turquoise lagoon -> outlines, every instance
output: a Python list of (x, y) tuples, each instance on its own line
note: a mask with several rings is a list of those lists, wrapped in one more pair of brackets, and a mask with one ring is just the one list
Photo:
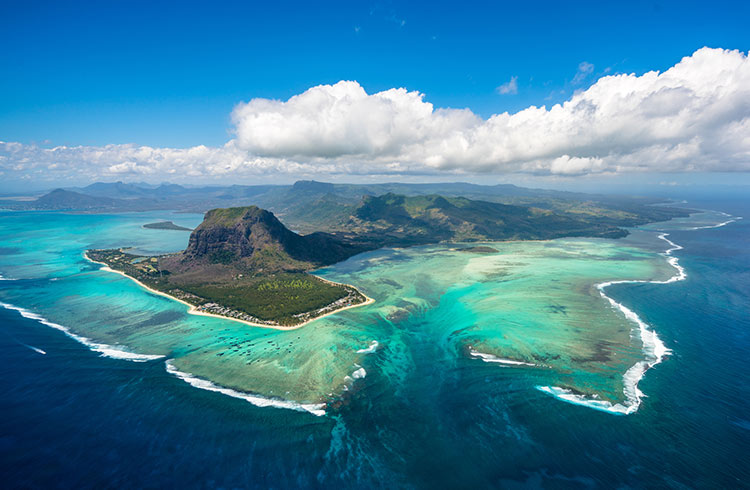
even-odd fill
[[(131, 247), (139, 253), (152, 254), (178, 251), (186, 246), (189, 232), (145, 229), (141, 225), (165, 218), (191, 228), (201, 222), (202, 215), (159, 212), (106, 215), (53, 213), (3, 212), (0, 221), (0, 272), (6, 280), (0, 289), (0, 302), (65, 332), (104, 355), (130, 360), (165, 363), (165, 371), (197, 387), (243, 398), (257, 405), (306, 410), (317, 415), (336, 412), (373, 369), (397, 392), (419, 363), (440, 363), (443, 368), (469, 360), (468, 366), (488, 363), (500, 369), (513, 371), (536, 387), (559, 398), (616, 413), (632, 413), (641, 401), (637, 383), (647, 368), (659, 362), (666, 352), (654, 329), (642, 323), (634, 312), (605, 297), (602, 283), (637, 281), (667, 282), (678, 278), (680, 266), (664, 252), (677, 247), (657, 231), (663, 223), (634, 230), (628, 238), (617, 240), (576, 238), (545, 241), (484, 243), (498, 253), (474, 253), (455, 243), (368, 252), (316, 273), (328, 279), (353, 284), (375, 300), (373, 304), (341, 312), (289, 331), (253, 327), (229, 320), (187, 314), (187, 306), (145, 290), (132, 281), (85, 260), (82, 254), (87, 248)], [(677, 230), (720, 224), (727, 217), (711, 212), (666, 224)]]

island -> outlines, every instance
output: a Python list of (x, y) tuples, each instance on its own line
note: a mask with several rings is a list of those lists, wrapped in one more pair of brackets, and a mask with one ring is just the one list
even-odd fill
[[(130, 278), (154, 292), (168, 296), (189, 305), (192, 314), (214, 315), (269, 328), (297, 328), (317, 318), (371, 302), (369, 298), (352, 285), (333, 283), (310, 272), (340, 262), (360, 253), (384, 247), (405, 247), (445, 242), (456, 243), (520, 240), (545, 240), (563, 237), (587, 237), (620, 238), (629, 233), (621, 227), (635, 219), (648, 220), (653, 215), (614, 216), (606, 213), (594, 218), (589, 213), (556, 211), (528, 205), (515, 205), (434, 194), (407, 196), (389, 192), (378, 196), (364, 195), (357, 205), (344, 204), (330, 192), (333, 187), (314, 183), (301, 186), (283, 214), (285, 220), (296, 212), (298, 224), (304, 215), (305, 228), (315, 227), (319, 230), (304, 235), (293, 232), (270, 211), (256, 206), (217, 208), (206, 212), (202, 223), (192, 231), (187, 248), (179, 253), (156, 256), (130, 254), (128, 248), (86, 251), (86, 257)], [(455, 249), (464, 252), (484, 254), (499, 253), (495, 248), (478, 244)], [(169, 221), (143, 225), (148, 228), (188, 230)], [(307, 198), (306, 192), (328, 192), (323, 197)], [(300, 207), (308, 208), (309, 214), (299, 214)]]
[(130, 253), (127, 248), (85, 251), (85, 257), (132, 279), (153, 292), (167, 296), (189, 305), (191, 313), (229, 318), (256, 326), (287, 329), (299, 327), (315, 319), (338, 311), (373, 302), (354, 286), (328, 281), (307, 272), (319, 267), (332, 264), (360, 252), (364, 249), (324, 233), (301, 236), (287, 229), (272, 213), (253, 206), (239, 208), (217, 209), (207, 212), (203, 222), (192, 232), (188, 247), (181, 253), (156, 256), (144, 256)]
[(192, 231), (192, 229), (174, 224), (172, 221), (163, 221), (159, 222), (144, 224), (142, 228), (151, 229), (171, 230), (180, 231)]
[(471, 247), (466, 247), (457, 249), (457, 251), (470, 253), (489, 254), (500, 253), (497, 249), (487, 246), (473, 246)]

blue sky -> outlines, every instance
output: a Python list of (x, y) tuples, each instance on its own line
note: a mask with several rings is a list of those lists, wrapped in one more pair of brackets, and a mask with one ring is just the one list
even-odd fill
[(153, 1), (43, 2), (5, 2), (0, 11), (0, 190), (82, 184), (96, 180), (201, 183), (280, 183), (305, 178), (340, 181), (455, 180), (596, 189), (601, 181), (622, 187), (632, 183), (750, 183), (750, 2), (423, 2), (157, 2)]
[[(419, 3), (375, 2), (195, 2), (24, 2), (5, 2), (0, 17), (0, 67), (0, 140), (73, 145), (132, 143), (156, 146), (187, 147), (199, 144), (220, 145), (229, 140), (230, 114), (236, 103), (256, 97), (285, 99), (316, 85), (356, 79), (370, 94), (396, 86), (419, 91), (437, 107), (469, 108), (481, 116), (561, 101), (605, 73), (664, 70), (702, 46), (749, 50), (750, 2), (535, 2), (441, 2)], [(517, 93), (500, 95), (495, 88), (517, 76)], [(581, 62), (592, 63), (593, 70), (577, 84), (572, 83)]]

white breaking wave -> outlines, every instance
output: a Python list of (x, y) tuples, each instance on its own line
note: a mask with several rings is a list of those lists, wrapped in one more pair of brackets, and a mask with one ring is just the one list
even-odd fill
[(355, 352), (365, 354), (373, 353), (375, 352), (379, 345), (378, 341), (377, 340), (373, 340), (367, 348), (360, 349)]
[(500, 358), (491, 354), (484, 353), (474, 350), (473, 347), (469, 347), (469, 351), (471, 356), (475, 358), (479, 358), (485, 362), (492, 363), (496, 363), (505, 365), (524, 366), (532, 366), (534, 367), (539, 366), (537, 364), (513, 360)]
[(365, 369), (357, 364), (355, 364), (356, 370), (350, 375), (345, 376), (344, 379), (343, 391), (348, 391), (352, 386), (356, 380), (361, 379), (365, 377), (367, 373)]
[(305, 411), (317, 416), (321, 416), (325, 415), (325, 404), (321, 403), (317, 404), (303, 404), (291, 401), (281, 399), (269, 398), (254, 394), (236, 391), (232, 389), (219, 386), (207, 380), (193, 376), (192, 374), (180, 371), (175, 367), (171, 359), (165, 362), (167, 372), (181, 379), (196, 388), (202, 389), (219, 393), (236, 398), (242, 399), (258, 407), (271, 407), (289, 409), (299, 411)]
[[(690, 230), (709, 229), (722, 227), (727, 225), (738, 220), (742, 219), (742, 217), (732, 217), (728, 220), (715, 225), (711, 225), (695, 227), (690, 228)], [(730, 214), (721, 212), (721, 214), (727, 217), (731, 216)]]
[(607, 401), (595, 399), (574, 393), (570, 390), (558, 387), (542, 386), (537, 386), (538, 389), (561, 400), (614, 414), (626, 415), (637, 411), (644, 395), (637, 385), (647, 370), (662, 362), (663, 358), (671, 352), (656, 334), (635, 312), (614, 300), (605, 294), (604, 289), (613, 284), (638, 283), (644, 283), (665, 284), (685, 280), (687, 275), (684, 269), (680, 264), (677, 257), (672, 256), (673, 252), (684, 248), (667, 238), (668, 233), (663, 233), (657, 236), (669, 244), (670, 248), (661, 254), (666, 257), (669, 264), (676, 269), (677, 273), (668, 279), (662, 281), (628, 280), (604, 282), (596, 285), (600, 295), (604, 298), (615, 308), (622, 312), (627, 319), (637, 325), (642, 342), (645, 359), (634, 364), (623, 376), (625, 402), (614, 404)]
[[(67, 327), (54, 323), (39, 315), (23, 308), (6, 303), (0, 302), (1, 307), (19, 312), (23, 317), (37, 321), (47, 326), (63, 332), (71, 338), (86, 346), (93, 351), (98, 352), (103, 356), (112, 358), (137, 362), (144, 362), (165, 357), (162, 355), (157, 355), (139, 354), (126, 351), (118, 347), (95, 342), (85, 337), (73, 333)], [(42, 354), (47, 354), (40, 349), (32, 348)]]

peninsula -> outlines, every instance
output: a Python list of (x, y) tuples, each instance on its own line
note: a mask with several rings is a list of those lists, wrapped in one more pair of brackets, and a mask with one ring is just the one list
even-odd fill
[(206, 213), (204, 221), (192, 232), (188, 247), (181, 253), (158, 256), (142, 256), (129, 253), (128, 249), (88, 250), (85, 255), (91, 261), (103, 264), (114, 271), (126, 275), (152, 291), (169, 296), (191, 306), (191, 313), (225, 317), (259, 326), (274, 328), (295, 328), (324, 315), (370, 302), (369, 298), (352, 286), (330, 282), (307, 272), (340, 261), (364, 250), (362, 246), (353, 245), (325, 233), (315, 233), (303, 236), (290, 231), (270, 212), (251, 206), (238, 208), (216, 209)]
[[(202, 223), (191, 233), (187, 248), (179, 253), (152, 257), (132, 254), (125, 248), (87, 251), (85, 256), (135, 280), (145, 287), (183, 302), (191, 307), (190, 313), (225, 317), (259, 326), (274, 328), (295, 328), (322, 316), (372, 301), (353, 286), (329, 282), (309, 272), (318, 268), (334, 264), (362, 252), (388, 246), (402, 247), (443, 242), (457, 243), (517, 240), (540, 240), (578, 236), (617, 238), (629, 233), (619, 226), (631, 224), (633, 220), (650, 220), (658, 210), (629, 216), (621, 210), (585, 212), (580, 205), (575, 212), (430, 194), (406, 196), (389, 192), (379, 196), (363, 195), (356, 205), (347, 204), (330, 193), (334, 186), (317, 183), (295, 184), (297, 191), (288, 197), (283, 218), (314, 232), (302, 235), (291, 231), (271, 212), (256, 206), (217, 208), (207, 212)], [(498, 253), (494, 248), (479, 244), (459, 249), (475, 253)], [(185, 229), (167, 221), (142, 225), (147, 228), (168, 229)]]

